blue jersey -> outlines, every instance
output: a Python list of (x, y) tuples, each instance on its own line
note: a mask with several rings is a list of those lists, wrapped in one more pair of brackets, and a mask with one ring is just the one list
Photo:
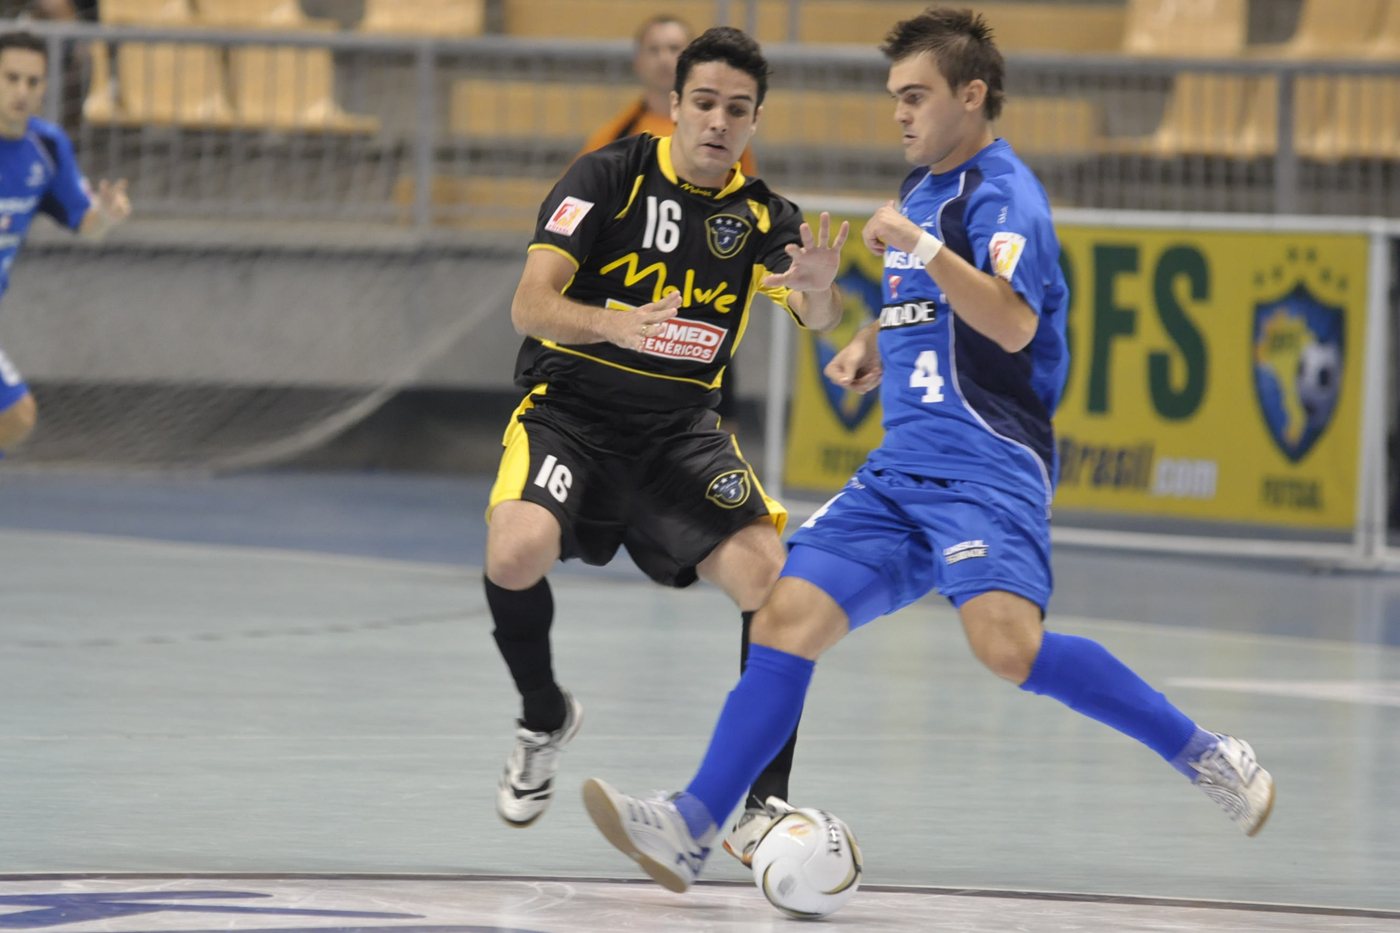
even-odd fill
[(1039, 317), (1039, 327), (1029, 346), (1011, 354), (958, 318), (917, 257), (891, 248), (884, 255), (883, 306), (880, 320), (879, 349), (884, 368), (881, 396), (886, 437), (868, 459), (871, 469), (890, 468), (911, 475), (988, 484), (1048, 508), (1057, 476), (1056, 451), (1051, 423), (1069, 368), (1064, 326), (1069, 292), (1058, 261), (1060, 250), (1044, 188), (1003, 139), (995, 141), (955, 170), (935, 175), (924, 167), (910, 174), (901, 189), (901, 212), (975, 267), (1006, 279)]
[(78, 169), (71, 143), (59, 127), (42, 119), (30, 118), (27, 131), (21, 139), (0, 138), (0, 296), (8, 288), (11, 267), (36, 214), (42, 211), (70, 229), (77, 229), (91, 205), (88, 189)]

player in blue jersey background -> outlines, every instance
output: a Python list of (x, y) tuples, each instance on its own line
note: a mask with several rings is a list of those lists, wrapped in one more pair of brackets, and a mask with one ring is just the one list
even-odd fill
[(800, 714), (815, 660), (853, 629), (937, 591), (957, 606), (972, 651), (991, 671), (1027, 691), (1051, 697), (1148, 745), (1220, 804), (1247, 835), (1260, 831), (1273, 806), (1273, 782), (1244, 741), (1204, 730), (1095, 641), (1047, 632), (1042, 624), (1051, 593), (1049, 510), (1057, 474), (1052, 420), (1068, 370), (1064, 317), (1069, 302), (1048, 200), (1036, 177), (989, 127), (1003, 105), (1003, 61), (982, 18), (967, 11), (935, 9), (896, 25), (882, 50), (892, 62), (888, 83), (911, 172), (897, 201), (880, 208), (863, 229), (865, 245), (884, 258), (883, 313), (826, 367), (832, 381), (864, 393), (880, 385), (886, 437), (853, 479), (792, 536), (781, 579), (753, 623), (749, 665), (724, 707), (706, 756), (686, 792), (648, 800), (628, 796), (595, 779), (584, 784), (589, 813), (609, 840), (669, 889), (682, 891), (697, 877), (715, 838), (754, 777), (784, 742)]
[[(30, 33), (13, 32), (0, 35), (0, 297), (8, 287), (11, 268), (37, 213), (41, 213), (88, 238), (99, 239), (131, 214), (125, 180), (113, 184), (103, 181), (96, 193), (90, 191), (78, 168), (71, 143), (61, 128), (36, 116), (46, 90), (47, 46), (44, 40)], [(13, 449), (29, 435), (37, 419), (37, 405), (19, 372), (0, 349), (0, 455)]]

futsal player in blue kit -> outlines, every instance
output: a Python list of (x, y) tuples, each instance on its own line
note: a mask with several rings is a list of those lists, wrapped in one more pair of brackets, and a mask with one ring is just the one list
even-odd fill
[(780, 581), (754, 620), (748, 667), (727, 700), (700, 768), (685, 792), (648, 799), (626, 796), (597, 778), (584, 783), (584, 803), (605, 837), (666, 888), (682, 892), (697, 878), (716, 837), (756, 774), (783, 744), (800, 714), (815, 660), (851, 630), (937, 591), (956, 606), (974, 654), (993, 672), (1029, 692), (1048, 696), (1145, 744), (1212, 797), (1251, 837), (1261, 829), (1273, 805), (1273, 782), (1244, 741), (1204, 730), (1097, 643), (1044, 630), (1043, 618), (1051, 593), (1049, 513), (1057, 467), (1051, 420), (1067, 374), (1065, 323), (1068, 295), (1047, 197), (1034, 175), (989, 128), (1002, 106), (1003, 61), (983, 20), (969, 12), (935, 9), (896, 25), (882, 50), (892, 62), (888, 82), (907, 160), (916, 166), (895, 201), (878, 210), (862, 231), (866, 245), (885, 260), (882, 315), (835, 357), (826, 370), (832, 380), (862, 393), (881, 385), (885, 439), (846, 486), (793, 535)]
[[(43, 213), (87, 238), (98, 239), (131, 214), (125, 180), (113, 184), (103, 181), (95, 194), (90, 193), (76, 163), (72, 145), (61, 128), (34, 115), (40, 107), (46, 89), (47, 45), (43, 39), (24, 31), (0, 34), (0, 297), (8, 287), (11, 267), (37, 213)], [(9, 359), (0, 350), (0, 457), (26, 439), (36, 423), (37, 407), (26, 383)]]

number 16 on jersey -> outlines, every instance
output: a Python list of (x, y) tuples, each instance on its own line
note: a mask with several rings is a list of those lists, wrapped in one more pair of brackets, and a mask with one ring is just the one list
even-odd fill
[(944, 400), (943, 387), (946, 381), (938, 372), (938, 353), (933, 350), (923, 350), (917, 358), (914, 369), (910, 376), (909, 387), (926, 390), (920, 401), (925, 403), (940, 402)]

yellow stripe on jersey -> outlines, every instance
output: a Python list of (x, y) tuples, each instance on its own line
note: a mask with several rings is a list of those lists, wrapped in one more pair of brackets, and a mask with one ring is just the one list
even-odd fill
[(692, 384), (711, 390), (720, 387), (723, 371), (722, 367), (713, 380), (709, 382), (690, 378), (667, 375), (636, 369), (589, 355), (560, 345), (554, 341), (542, 340), (542, 345), (549, 349), (579, 357), (599, 364), (646, 377)]
[[(659, 168), (668, 181), (678, 187), (681, 183), (675, 171), (671, 155), (671, 149), (672, 137), (666, 136), (659, 139), (657, 149), (657, 159)], [(717, 201), (739, 190), (747, 181), (740, 168), (740, 163), (736, 162), (731, 168), (732, 176), (726, 185), (713, 196)]]
[(747, 468), (754, 486), (760, 494), (769, 513), (768, 518), (773, 524), (777, 532), (780, 536), (785, 528), (789, 513), (781, 504), (767, 495), (758, 479), (757, 475), (742, 453), (738, 444), (737, 437), (731, 435), (731, 440), (737, 455)]
[(527, 249), (527, 253), (537, 250), (549, 250), (567, 258), (574, 266), (576, 270), (580, 267), (580, 261), (567, 251), (553, 244), (545, 243), (537, 243), (530, 245)]
[(768, 207), (752, 199), (748, 199), (747, 203), (751, 211), (755, 216), (757, 223), (757, 228), (760, 233), (765, 234), (769, 232), (771, 228), (771, 220)]
[(504, 451), (495, 481), (491, 490), (485, 518), (489, 525), (493, 509), (501, 502), (520, 499), (528, 479), (530, 460), (528, 435), (519, 417), (535, 406), (534, 399), (547, 391), (547, 384), (541, 383), (532, 389), (512, 415), (502, 440)]
[(645, 177), (645, 174), (636, 176), (631, 193), (626, 203), (620, 212), (614, 216), (614, 220), (621, 219), (627, 214), (636, 198)]

